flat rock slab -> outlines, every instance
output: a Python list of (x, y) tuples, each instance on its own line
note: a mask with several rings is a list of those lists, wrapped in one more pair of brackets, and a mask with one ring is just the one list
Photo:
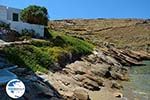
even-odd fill
[(5, 69), (1, 70), (0, 71), (0, 85), (4, 84), (13, 79), (16, 79), (18, 77), (16, 75), (11, 72), (7, 70), (3, 70)]

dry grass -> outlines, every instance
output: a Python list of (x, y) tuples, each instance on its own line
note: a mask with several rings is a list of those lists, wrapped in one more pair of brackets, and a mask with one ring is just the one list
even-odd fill
[(123, 48), (135, 50), (142, 50), (150, 52), (150, 23), (147, 19), (147, 21), (140, 19), (101, 19), (81, 20), (83, 19), (77, 20), (77, 19), (75, 20), (69, 20), (53, 21), (49, 22), (49, 26), (51, 26), (51, 28), (56, 30), (59, 31), (63, 31), (71, 35), (73, 35), (81, 37), (99, 46), (103, 46), (103, 45), (105, 42), (112, 43), (118, 48)]

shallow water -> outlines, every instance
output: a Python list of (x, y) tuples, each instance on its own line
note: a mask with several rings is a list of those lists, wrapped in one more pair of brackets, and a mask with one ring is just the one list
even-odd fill
[(127, 96), (129, 99), (134, 100), (150, 100), (150, 61), (143, 61), (144, 64), (146, 64), (146, 66), (133, 66), (130, 70), (130, 80), (129, 82), (125, 82), (124, 90), (125, 94), (124, 92), (125, 96)]
[[(123, 82), (124, 89), (123, 92), (124, 98), (128, 98), (126, 99), (121, 99), (122, 100), (150, 100), (150, 61), (143, 61), (144, 64), (146, 64), (146, 66), (134, 66), (131, 68), (130, 69), (130, 81), (128, 82)], [(112, 93), (110, 93), (107, 91), (96, 91), (98, 92), (93, 92), (89, 93), (91, 98), (93, 99), (91, 100), (121, 100), (113, 97)], [(100, 98), (102, 99), (97, 99)]]

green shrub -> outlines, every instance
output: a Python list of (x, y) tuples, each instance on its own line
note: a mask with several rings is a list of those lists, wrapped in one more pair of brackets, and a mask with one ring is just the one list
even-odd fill
[(53, 39), (52, 40), (53, 44), (56, 46), (64, 47), (66, 44), (66, 40), (64, 40), (61, 36), (57, 36)]
[(8, 24), (2, 21), (0, 21), (0, 27), (3, 28), (10, 29), (10, 24)]
[(52, 36), (49, 32), (48, 28), (45, 27), (44, 30), (44, 37), (47, 39), (51, 39), (52, 37)]
[(42, 7), (34, 5), (30, 5), (30, 6), (22, 10), (20, 14), (20, 19), (25, 22), (33, 24), (47, 25), (48, 21), (48, 12), (46, 8), (44, 7)]
[(23, 29), (21, 32), (21, 36), (24, 36), (35, 37), (35, 33), (36, 34), (34, 30), (32, 29)]
[(56, 47), (50, 47), (52, 48), (47, 47), (49, 48), (44, 48), (44, 52), (45, 50), (50, 56), (51, 54), (52, 61), (57, 62), (58, 62), (61, 56), (62, 55), (66, 53), (68, 53), (70, 52), (64, 49), (66, 48)]
[(53, 44), (49, 41), (39, 39), (35, 39), (31, 41), (31, 44), (35, 46), (40, 47), (51, 46)]
[(31, 44), (29, 45), (20, 45), (11, 47), (7, 47), (3, 48), (3, 51), (9, 61), (20, 66), (23, 66), (31, 69), (34, 71), (38, 71), (47, 72), (48, 69), (53, 69), (54, 65), (54, 63), (58, 63), (63, 66), (65, 65), (68, 60), (69, 63), (68, 59), (70, 60), (69, 56), (71, 53), (76, 61), (77, 56), (78, 57), (82, 57), (80, 56), (85, 55), (92, 52), (93, 48), (93, 45), (88, 43), (88, 42), (66, 35), (65, 35), (62, 33), (55, 32), (51, 32), (52, 37), (50, 40), (46, 40), (36, 39), (32, 40)]
[(88, 53), (92, 52), (94, 46), (86, 41), (76, 38), (72, 37), (68, 35), (66, 35), (63, 33), (56, 32), (54, 31), (50, 31), (51, 35), (52, 33), (53, 39), (52, 40), (54, 44), (54, 46), (58, 46), (66, 48), (70, 48), (71, 51), (75, 53), (81, 54), (85, 55), (83, 54), (88, 54)]
[(31, 45), (27, 45), (23, 46), (19, 46), (9, 47), (4, 48), (4, 51), (8, 60), (11, 62), (20, 66), (27, 67), (33, 70), (34, 71), (39, 71), (46, 72), (46, 68), (47, 69), (51, 66), (52, 62), (51, 58), (47, 53), (42, 51), (41, 49)]
[(29, 36), (19, 36), (18, 39), (19, 40), (23, 41), (24, 40), (30, 40), (32, 38)]

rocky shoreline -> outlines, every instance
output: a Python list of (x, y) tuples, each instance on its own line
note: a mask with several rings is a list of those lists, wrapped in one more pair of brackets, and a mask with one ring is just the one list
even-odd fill
[[(22, 67), (14, 68), (16, 69), (11, 69), (10, 72), (12, 72), (17, 75), (19, 79), (20, 79), (25, 83), (26, 89), (25, 95), (19, 100), (42, 100), (59, 100), (63, 99), (68, 100), (97, 100), (92, 97), (92, 94), (97, 92), (98, 91), (99, 95), (105, 100), (109, 100), (111, 97), (111, 100), (124, 100), (125, 97), (123, 95), (121, 91), (123, 87), (119, 82), (120, 81), (125, 81), (129, 80), (128, 73), (128, 67), (135, 65), (141, 65), (143, 64), (139, 61), (146, 60), (150, 60), (150, 54), (143, 52), (138, 52), (127, 50), (122, 50), (114, 48), (105, 48), (101, 49), (95, 49), (92, 54), (83, 57), (79, 60), (67, 65), (60, 71), (53, 72), (49, 71), (47, 74), (39, 72), (35, 73), (32, 72)], [(0, 97), (4, 97), (1, 99), (6, 99), (11, 100), (6, 94), (4, 89), (0, 93)], [(1, 86), (4, 87), (5, 89), (5, 86)]]
[(48, 82), (52, 84), (57, 91), (62, 95), (65, 100), (95, 100), (90, 96), (90, 92), (99, 91), (103, 91), (104, 94), (102, 94), (105, 98), (107, 91), (109, 95), (111, 93), (110, 98), (114, 98), (114, 100), (118, 99), (122, 100), (123, 97), (124, 99), (122, 92), (121, 94), (121, 89), (124, 87), (118, 82), (121, 81), (125, 81), (129, 80), (128, 73), (128, 67), (135, 65), (141, 65), (143, 64), (139, 61), (145, 60), (149, 60), (150, 59), (150, 55), (146, 53), (142, 52), (138, 52), (126, 50), (121, 50), (114, 48), (104, 48), (106, 49), (97, 50), (93, 51), (93, 54), (81, 58), (81, 60), (76, 61), (72, 64), (68, 64), (62, 71), (56, 72), (54, 73), (50, 72), (46, 75), (41, 73), (37, 73), (38, 77), (43, 77), (43, 79), (47, 79)]

